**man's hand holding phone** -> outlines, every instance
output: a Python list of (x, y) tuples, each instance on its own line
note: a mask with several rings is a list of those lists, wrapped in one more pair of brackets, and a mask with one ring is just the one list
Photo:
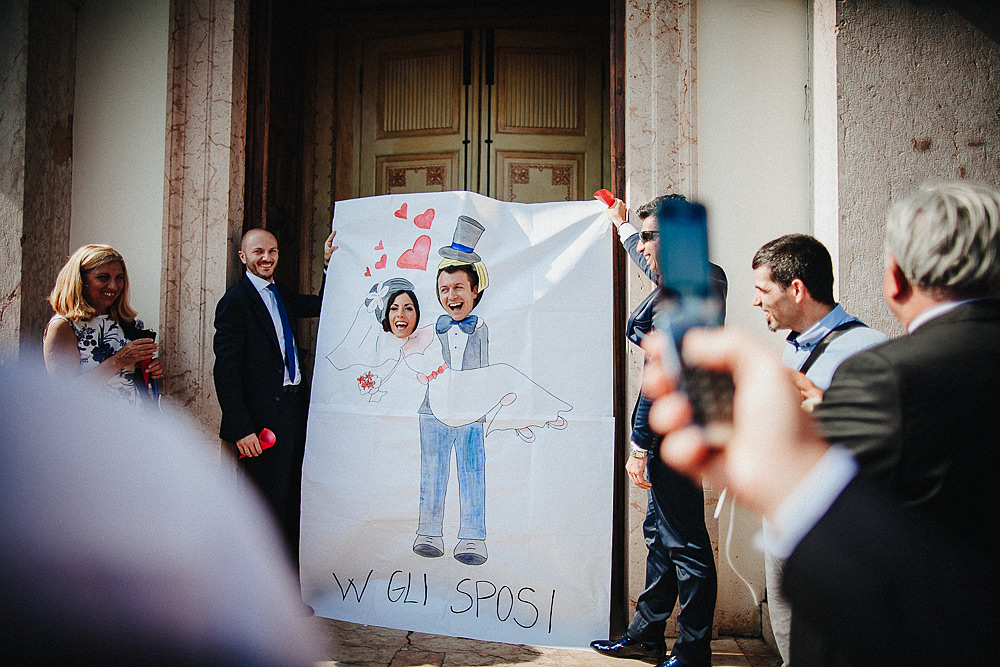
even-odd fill
[(664, 334), (661, 358), (667, 374), (678, 379), (680, 390), (687, 394), (690, 400), (693, 422), (706, 427), (705, 435), (717, 444), (722, 444), (729, 438), (729, 428), (732, 418), (732, 378), (726, 373), (693, 367), (685, 363), (682, 352), (682, 341), (689, 330), (696, 327), (714, 328), (722, 326), (725, 310), (722, 298), (713, 288), (711, 280), (712, 266), (708, 259), (708, 236), (706, 211), (702, 205), (678, 198), (663, 201), (658, 208), (660, 292), (653, 320), (655, 329)]
[(643, 341), (643, 347), (651, 359), (644, 374), (643, 393), (653, 401), (649, 417), (651, 428), (666, 435), (659, 452), (664, 462), (697, 481), (704, 477), (720, 488), (727, 487), (745, 506), (769, 517), (828, 449), (811, 418), (799, 408), (799, 393), (777, 356), (748, 333), (728, 328), (715, 330), (693, 329), (684, 339), (684, 360), (686, 364), (732, 375), (735, 387), (731, 436), (723, 448), (705, 440), (705, 429), (692, 423), (692, 407), (686, 396), (677, 391), (677, 378), (668, 374), (659, 363), (665, 343), (663, 334), (654, 332)]

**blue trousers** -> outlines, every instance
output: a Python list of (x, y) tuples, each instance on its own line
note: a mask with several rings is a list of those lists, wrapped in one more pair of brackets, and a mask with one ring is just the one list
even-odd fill
[(649, 457), (647, 471), (652, 487), (649, 492), (647, 512), (643, 527), (647, 549), (645, 588), (637, 599), (635, 615), (628, 629), (629, 636), (644, 641), (661, 641), (664, 635), (666, 623), (679, 599), (680, 607), (677, 622), (679, 635), (671, 652), (683, 662), (694, 667), (708, 667), (711, 663), (711, 640), (717, 592), (717, 576), (713, 550), (704, 519), (704, 493), (701, 487), (663, 463), (655, 453)]
[(436, 537), (442, 537), (445, 502), (450, 472), (452, 449), (455, 453), (458, 477), (460, 508), (460, 526), (458, 540), (469, 539), (483, 540), (486, 536), (485, 517), (485, 457), (483, 423), (479, 422), (456, 428), (449, 427), (430, 414), (419, 414), (421, 457), (420, 498), (418, 535)]

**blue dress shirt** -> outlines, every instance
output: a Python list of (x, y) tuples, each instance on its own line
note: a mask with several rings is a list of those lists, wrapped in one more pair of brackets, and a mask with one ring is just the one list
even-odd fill
[[(871, 328), (858, 326), (843, 332), (840, 336), (831, 342), (806, 373), (806, 377), (824, 391), (829, 387), (836, 369), (843, 361), (857, 353), (887, 340), (886, 336), (880, 332)], [(788, 335), (782, 357), (783, 366), (799, 370), (812, 353), (816, 346), (830, 331), (844, 323), (858, 320), (849, 314), (838, 304), (822, 319), (803, 333), (792, 332)]]

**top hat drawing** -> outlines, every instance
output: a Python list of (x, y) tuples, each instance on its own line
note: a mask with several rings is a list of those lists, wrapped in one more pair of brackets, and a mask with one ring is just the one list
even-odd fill
[(446, 258), (471, 263), (481, 262), (480, 256), (473, 251), (485, 229), (479, 222), (470, 217), (464, 215), (459, 217), (451, 246), (439, 248), (439, 254)]

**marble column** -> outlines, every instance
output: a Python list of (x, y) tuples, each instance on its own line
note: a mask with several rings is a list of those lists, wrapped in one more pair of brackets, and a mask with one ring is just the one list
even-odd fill
[(675, 0), (669, 2), (629, 0), (626, 19), (626, 107), (625, 122), (627, 203), (634, 208), (661, 194), (672, 192), (692, 196), (696, 194), (696, 172), (695, 27), (695, 2)]
[(5, 72), (0, 82), (0, 133), (3, 157), (0, 166), (0, 231), (4, 241), (0, 258), (0, 354), (9, 359), (40, 360), (40, 341), (51, 311), (46, 299), (68, 254), (72, 173), (72, 129), (75, 61), (76, 7), (67, 0), (21, 0), (4, 4), (0, 12), (0, 57)]
[[(696, 2), (683, 0), (657, 1), (629, 0), (626, 9), (625, 34), (625, 129), (626, 201), (632, 210), (661, 194), (678, 193), (690, 197), (697, 196), (696, 71)], [(627, 564), (629, 599), (634, 602), (644, 585), (646, 549), (642, 532), (642, 521), (646, 511), (647, 493), (630, 484), (629, 493)], [(629, 407), (634, 404), (641, 380), (642, 352), (635, 345), (628, 344)], [(631, 262), (627, 265), (629, 306), (635, 306), (653, 287)], [(711, 519), (718, 490), (706, 489), (707, 528), (718, 551), (718, 522)], [(720, 606), (725, 597), (723, 589), (729, 583), (720, 566)], [(748, 623), (737, 622), (733, 627), (753, 632), (755, 622), (752, 617)], [(677, 635), (673, 617), (668, 624), (667, 635)], [(756, 614), (752, 609), (735, 614), (740, 619)], [(716, 624), (726, 616), (725, 609), (716, 615)]]
[(21, 317), (21, 241), (24, 219), (25, 120), (27, 87), (28, 25), (28, 0), (13, 0), (0, 5), (0, 67), (3, 74), (0, 78), (0, 242), (0, 339), (0, 362), (14, 358), (18, 355)]
[(247, 13), (244, 0), (173, 0), (171, 10), (168, 93), (161, 316), (162, 350), (166, 366), (166, 390), (172, 401), (181, 405), (211, 429), (217, 428), (221, 415), (212, 383), (214, 312), (217, 302), (239, 275), (237, 252), (243, 224), (243, 192), (246, 113)]

